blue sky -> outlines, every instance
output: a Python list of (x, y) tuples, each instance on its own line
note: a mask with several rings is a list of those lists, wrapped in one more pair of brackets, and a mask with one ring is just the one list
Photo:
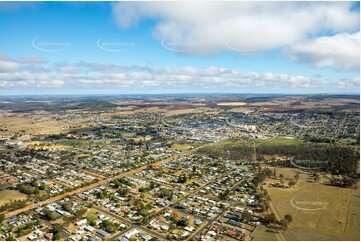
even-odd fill
[(230, 3), (198, 3), (112, 2), (81, 3), (71, 2), (14, 2), (10, 3), (2, 2), (0, 6), (0, 94), (65, 94), (88, 93), (92, 94), (111, 93), (225, 92), (280, 93), (359, 93), (359, 46), (360, 41), (359, 2), (318, 2)]

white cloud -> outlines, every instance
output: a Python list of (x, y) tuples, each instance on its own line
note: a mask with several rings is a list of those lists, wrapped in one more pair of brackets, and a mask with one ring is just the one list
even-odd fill
[[(19, 62), (17, 71), (7, 72), (0, 73), (0, 86), (2, 90), (13, 89), (21, 89), (25, 90), (36, 89), (71, 90), (77, 90), (81, 91), (94, 90), (104, 91), (131, 90), (139, 91), (146, 90), (150, 90), (162, 92), (172, 90), (181, 92), (192, 91), (209, 91), (220, 92), (224, 91), (241, 92), (248, 91), (271, 92), (280, 92), (295, 91), (302, 92), (313, 91), (313, 92), (329, 90), (354, 90), (359, 80), (350, 78), (332, 82), (321, 76), (317, 77), (309, 77), (301, 75), (291, 75), (284, 73), (274, 73), (242, 72), (238, 70), (215, 66), (210, 66), (206, 68), (196, 68), (191, 66), (179, 67), (135, 66), (125, 66), (113, 64), (82, 62), (75, 63), (59, 62), (53, 63), (45, 61), (41, 69), (35, 72), (28, 71), (28, 64), (21, 63)], [(9, 56), (1, 55), (2, 60), (12, 60)]]
[(322, 37), (312, 40), (307, 41), (293, 45), (286, 51), (286, 55), (292, 59), (301, 62), (311, 63), (313, 65), (317, 67), (331, 67), (342, 70), (359, 70), (360, 66), (360, 32), (351, 34), (345, 33), (339, 34), (332, 36)]
[(5, 72), (10, 72), (17, 71), (19, 69), (19, 65), (13, 60), (7, 56), (5, 55), (0, 52), (0, 73)]
[(304, 40), (310, 35), (315, 35), (321, 32), (330, 31), (335, 33), (353, 31), (359, 27), (359, 11), (349, 11), (352, 3), (348, 2), (195, 2), (121, 2), (113, 4), (113, 13), (118, 24), (122, 27), (129, 27), (136, 24), (143, 18), (150, 18), (156, 20), (153, 35), (170, 49), (186, 50), (198, 54), (207, 54), (232, 49), (243, 51), (257, 51), (288, 46)]

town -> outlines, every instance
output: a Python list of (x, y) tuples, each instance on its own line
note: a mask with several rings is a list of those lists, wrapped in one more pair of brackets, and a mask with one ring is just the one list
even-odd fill
[[(323, 97), (324, 111), (315, 112), (308, 99), (317, 98), (300, 96), (263, 98), (262, 103), (250, 101), (243, 97), (221, 95), (209, 97), (195, 96), (180, 97), (181, 101), (173, 101), (174, 97), (166, 97), (161, 101), (152, 96), (129, 101), (116, 97), (106, 101), (100, 98), (72, 100), (75, 106), (56, 98), (48, 100), (16, 100), (9, 97), (1, 101), (0, 192), (0, 240), (10, 240), (125, 241), (144, 240), (249, 240), (294, 239), (289, 232), (297, 221), (294, 211), (287, 213), (279, 212), (271, 193), (286, 190), (296, 190), (298, 185), (311, 179), (312, 185), (323, 186), (327, 183), (349, 192), (358, 186), (357, 176), (359, 137), (359, 101), (352, 96), (345, 98)], [(311, 147), (325, 162), (317, 170), (299, 162), (297, 166), (292, 167), (292, 148), (297, 147), (297, 153), (307, 154), (301, 150)], [(327, 164), (329, 149), (333, 151), (337, 145), (339, 153), (347, 153), (347, 168), (333, 160), (332, 170)], [(339, 101), (337, 110), (327, 103)], [(280, 150), (274, 154), (272, 145), (276, 145)], [(336, 173), (333, 167), (339, 167)]]

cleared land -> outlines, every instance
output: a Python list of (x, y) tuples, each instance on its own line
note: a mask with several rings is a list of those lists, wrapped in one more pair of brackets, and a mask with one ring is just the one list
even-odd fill
[(24, 194), (18, 191), (14, 190), (1, 190), (0, 193), (0, 206), (8, 202), (10, 202), (10, 200), (22, 200), (26, 198), (27, 196)]
[[(286, 235), (292, 240), (359, 240), (359, 229), (360, 224), (358, 219), (360, 215), (359, 204), (359, 190), (344, 188), (339, 188), (309, 181), (307, 180), (308, 174), (302, 174), (299, 181), (295, 187), (287, 189), (275, 188), (266, 187), (271, 197), (274, 209), (279, 218), (283, 218), (286, 214), (290, 214), (294, 218), (288, 229)], [(277, 174), (283, 173), (287, 177), (291, 177), (296, 174), (297, 169), (283, 168), (277, 168)], [(276, 181), (272, 179), (267, 179), (267, 183)]]

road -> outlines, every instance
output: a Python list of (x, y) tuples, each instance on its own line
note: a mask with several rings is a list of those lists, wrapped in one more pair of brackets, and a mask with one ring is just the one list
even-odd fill
[[(158, 234), (147, 228), (143, 227), (136, 223), (132, 223), (129, 221), (118, 215), (108, 211), (107, 210), (97, 206), (93, 205), (93, 207), (102, 212), (125, 223), (128, 224), (130, 223), (131, 224), (131, 228), (135, 229), (139, 229), (143, 230), (154, 237), (160, 238), (161, 239), (165, 240), (167, 239), (163, 236)], [(119, 235), (122, 234), (121, 232)]]
[[(92, 188), (103, 185), (109, 181), (109, 180), (116, 179), (129, 175), (131, 175), (147, 169), (148, 165), (143, 166), (130, 171), (122, 173), (116, 176), (109, 178), (101, 180), (100, 181), (78, 189), (53, 197), (50, 198), (44, 201), (28, 205), (23, 208), (12, 211), (5, 213), (5, 218), (11, 217), (35, 208), (60, 200), (68, 196), (83, 192)], [(165, 159), (151, 164), (153, 166), (157, 166), (174, 159), (178, 157), (176, 156), (172, 156), (170, 157)]]

